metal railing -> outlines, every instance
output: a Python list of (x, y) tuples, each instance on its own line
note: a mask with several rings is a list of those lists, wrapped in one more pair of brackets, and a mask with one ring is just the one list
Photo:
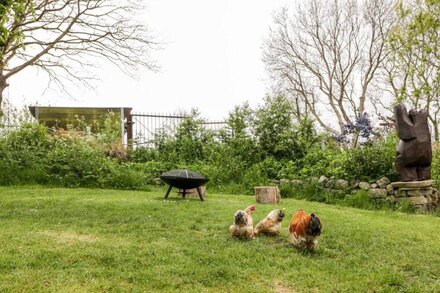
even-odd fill
[[(147, 147), (152, 147), (154, 143), (155, 138), (162, 133), (169, 135), (173, 135), (184, 120), (191, 118), (189, 116), (178, 114), (163, 114), (141, 113), (131, 113), (131, 117), (132, 133), (133, 137), (132, 141), (134, 147), (142, 146)], [(202, 119), (200, 123), (206, 130), (217, 131), (227, 128), (227, 121), (220, 121), (204, 120)]]

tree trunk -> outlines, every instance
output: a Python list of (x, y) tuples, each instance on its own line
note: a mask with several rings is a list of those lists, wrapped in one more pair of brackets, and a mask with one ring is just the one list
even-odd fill
[(435, 142), (438, 142), (439, 140), (439, 127), (438, 122), (433, 122), (434, 134), (434, 138)]
[(5, 89), (6, 89), (8, 85), (5, 78), (3, 74), (0, 74), (0, 118), (4, 115), (2, 107), (3, 97), (3, 93)]
[(255, 187), (256, 201), (259, 203), (279, 203), (280, 201), (280, 192), (277, 186), (260, 186), (259, 187)]

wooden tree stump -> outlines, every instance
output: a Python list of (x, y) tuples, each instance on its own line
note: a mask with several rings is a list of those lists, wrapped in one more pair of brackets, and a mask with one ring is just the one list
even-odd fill
[(274, 203), (279, 203), (280, 201), (280, 192), (277, 186), (261, 186), (253, 188), (255, 189), (256, 201), (259, 203), (267, 204), (269, 203), (273, 204)]

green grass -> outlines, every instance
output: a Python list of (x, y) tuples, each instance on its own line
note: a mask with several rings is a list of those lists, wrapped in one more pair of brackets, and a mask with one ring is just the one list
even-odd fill
[[(0, 187), (0, 292), (51, 292), (67, 292), (125, 291), (144, 292), (311, 292), (440, 292), (440, 218), (427, 215), (413, 215), (381, 211), (369, 211), (284, 198), (280, 205), (258, 205), (254, 218), (255, 224), (272, 209), (283, 207), (287, 215), (281, 235), (277, 237), (260, 237), (252, 241), (235, 240), (227, 233), (235, 211), (254, 202), (254, 196), (210, 195), (205, 202), (195, 199), (182, 200), (172, 193), (167, 201), (162, 200), (164, 190), (144, 192), (84, 189), (67, 189), (32, 187)], [(317, 212), (323, 223), (323, 232), (318, 250), (314, 253), (298, 251), (289, 244), (288, 223), (293, 212), (299, 208)]]

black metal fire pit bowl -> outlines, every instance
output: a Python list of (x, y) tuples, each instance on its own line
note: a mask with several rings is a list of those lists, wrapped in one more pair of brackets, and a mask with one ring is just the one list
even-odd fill
[(206, 177), (196, 172), (184, 169), (182, 170), (172, 170), (164, 173), (159, 177), (162, 181), (170, 185), (165, 195), (165, 199), (167, 199), (172, 187), (178, 188), (183, 190), (183, 197), (185, 197), (187, 189), (191, 189), (196, 188), (198, 192), (199, 196), (202, 201), (204, 200), (204, 196), (200, 187), (209, 181)]

